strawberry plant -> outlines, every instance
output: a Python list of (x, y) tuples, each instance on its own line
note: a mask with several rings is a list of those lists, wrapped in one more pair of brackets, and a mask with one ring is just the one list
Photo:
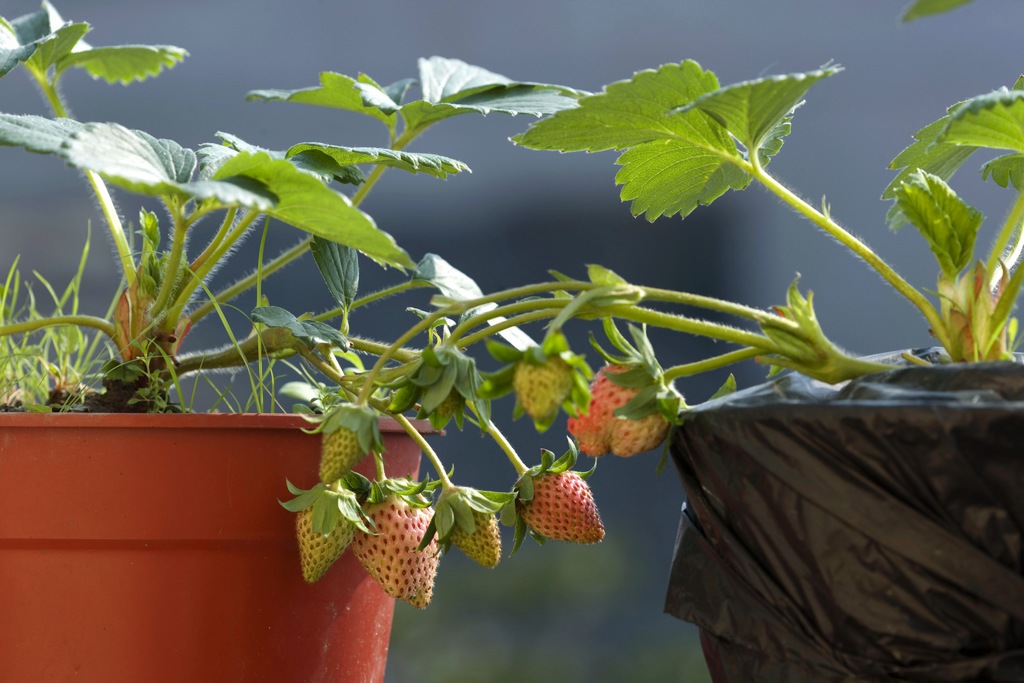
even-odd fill
[[(658, 449), (689, 406), (675, 383), (693, 375), (754, 361), (771, 373), (794, 371), (831, 384), (889, 368), (888, 364), (851, 355), (832, 342), (818, 324), (811, 293), (794, 284), (771, 309), (630, 282), (600, 264), (486, 294), (466, 273), (433, 253), (415, 259), (360, 207), (388, 169), (442, 179), (470, 170), (460, 159), (409, 149), (434, 125), (455, 125), (467, 115), (521, 115), (536, 119), (512, 142), (535, 151), (618, 152), (616, 181), (633, 214), (651, 220), (686, 216), (730, 193), (758, 184), (877, 273), (922, 319), (922, 332), (943, 349), (935, 361), (906, 354), (901, 363), (976, 362), (1010, 358), (1018, 326), (1012, 314), (1024, 277), (1017, 265), (1024, 247), (1024, 80), (953, 104), (891, 162), (896, 175), (881, 195), (891, 202), (890, 226), (917, 229), (938, 264), (937, 282), (918, 288), (834, 218), (829, 207), (814, 207), (768, 172), (811, 89), (843, 71), (836, 65), (722, 85), (714, 73), (691, 59), (640, 71), (593, 93), (562, 85), (513, 79), (449, 57), (421, 58), (415, 76), (389, 84), (326, 70), (308, 87), (253, 90), (253, 116), (270, 103), (326, 107), (343, 116), (365, 116), (380, 126), (378, 144), (296, 141), (285, 149), (270, 149), (225, 131), (196, 149), (112, 122), (84, 122), (70, 118), (59, 85), (75, 69), (114, 85), (146, 80), (186, 60), (186, 50), (168, 45), (95, 47), (84, 40), (90, 25), (64, 19), (46, 2), (38, 13), (0, 21), (0, 77), (20, 70), (38, 85), (52, 116), (0, 112), (0, 144), (54, 157), (83, 173), (100, 207), (121, 281), (106, 313), (82, 313), (73, 294), (54, 295), (51, 315), (25, 294), (14, 267), (0, 292), (0, 399), (22, 410), (188, 411), (184, 379), (249, 367), (256, 396), (270, 371), (296, 381), (285, 386), (324, 448), (316, 485), (281, 504), (296, 515), (303, 576), (312, 583), (349, 547), (391, 595), (422, 608), (429, 603), (440, 556), (455, 546), (486, 567), (501, 558), (498, 518), (516, 528), (513, 551), (525, 537), (585, 543), (600, 541), (605, 531), (584, 474), (573, 470), (578, 456), (634, 456)], [(440, 427), (479, 429), (509, 468), (507, 491), (484, 491), (454, 483), (454, 471), (413, 424), (416, 417)], [(975, 248), (984, 217), (951, 189), (951, 177), (971, 156), (996, 151), (981, 167), (982, 175), (1016, 194), (987, 254)], [(335, 304), (329, 311), (290, 311), (276, 304), (273, 276), (300, 258), (311, 262)], [(421, 447), (433, 471), (420, 482), (388, 480), (378, 419), (395, 419)], [(217, 290), (209, 282), (247, 236), (270, 230), (293, 231), (293, 247), (258, 262), (236, 284)], [(538, 465), (527, 464), (498, 424), (524, 416), (543, 432), (566, 417), (572, 440), (561, 458), (545, 450)], [(711, 338), (729, 347), (719, 355), (663, 368), (646, 332), (652, 328)], [(392, 340), (350, 324), (354, 310), (402, 301), (391, 314), (409, 324)], [(163, 212), (143, 211), (134, 227), (119, 213), (111, 191), (142, 195)], [(192, 349), (188, 332), (211, 319), (224, 326), (224, 346)], [(396, 271), (394, 285), (368, 294), (360, 289), (359, 269), (367, 265)], [(249, 294), (247, 329), (231, 329), (223, 309), (242, 305)], [(962, 4), (918, 1), (907, 13), (909, 19)], [(568, 327), (590, 329), (593, 348), (570, 348)], [(374, 482), (350, 471), (364, 456), (374, 460)], [(415, 306), (403, 300), (422, 289), (427, 293)]]

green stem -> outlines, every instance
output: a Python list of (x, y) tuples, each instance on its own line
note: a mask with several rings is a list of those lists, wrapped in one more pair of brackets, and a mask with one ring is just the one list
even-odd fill
[[(223, 241), (229, 232), (232, 225), (237, 214), (237, 207), (233, 207), (227, 211), (216, 234), (212, 237), (204, 251), (191, 262), (190, 266), (193, 271), (196, 271), (213, 258), (216, 249)], [(195, 223), (195, 213), (186, 219), (186, 224), (190, 226)]]
[[(393, 286), (387, 287), (356, 299), (348, 308), (349, 313), (358, 308), (412, 289), (427, 287), (431, 286), (429, 283), (410, 280)], [(345, 313), (345, 307), (338, 307), (314, 316), (314, 319), (322, 321), (331, 319)]]
[(1001, 261), (1008, 268), (1012, 269), (1019, 259), (1024, 245), (1024, 232), (1021, 228), (1024, 221), (1024, 192), (1020, 192), (992, 248), (986, 263), (986, 271), (989, 275), (990, 281), (990, 288), (995, 288), (1002, 279), (1002, 269), (998, 267)]
[[(356, 350), (379, 356), (388, 351), (390, 345), (357, 337), (350, 337), (349, 340), (351, 347)], [(413, 362), (418, 359), (420, 354), (417, 349), (404, 348), (391, 350), (391, 357), (400, 362), (405, 363)]]
[[(100, 176), (93, 171), (85, 170), (86, 177), (96, 197), (111, 235), (127, 283), (130, 287), (134, 282), (137, 275), (129, 244), (122, 224), (106, 185)], [(40, 87), (55, 117), (60, 118), (69, 118), (69, 112), (56, 87), (56, 82), (49, 79), (44, 71), (29, 67), (29, 71)]]
[(486, 432), (499, 446), (506, 455), (516, 471), (518, 476), (522, 476), (529, 468), (521, 459), (518, 455), (515, 449), (500, 430), (489, 419), (484, 421), (472, 402), (467, 402), (467, 406), (469, 407), (476, 417), (478, 422), (482, 424)]
[[(358, 207), (363, 201), (379, 180), (388, 167), (382, 164), (378, 164), (367, 177), (352, 196), (350, 201), (354, 207)], [(421, 134), (424, 132), (425, 128), (404, 131), (397, 139), (394, 139), (390, 145), (390, 149), (394, 151), (399, 151), (403, 149)]]
[(429, 460), (439, 479), (442, 485), (443, 490), (448, 491), (455, 488), (448, 476), (445, 470), (444, 464), (419, 430), (417, 430), (405, 416), (399, 413), (391, 415), (416, 444), (419, 446), (425, 457)]
[(636, 306), (614, 307), (608, 310), (614, 317), (695, 335), (734, 343), (742, 346), (756, 348), (762, 353), (779, 353), (777, 345), (766, 336), (742, 330), (722, 324), (699, 320)]
[(558, 314), (558, 309), (545, 309), (519, 315), (490, 325), (485, 328), (471, 334), (466, 335), (462, 337), (460, 346), (467, 347), (485, 338), (507, 329), (520, 326), (527, 323), (554, 317)]
[[(174, 292), (178, 290), (179, 284), (179, 272), (185, 249), (185, 239), (187, 232), (180, 210), (180, 205), (171, 206), (174, 224), (172, 244), (168, 254), (169, 258), (163, 274), (163, 280), (152, 307), (152, 317), (157, 320), (168, 307)], [(169, 315), (165, 321), (165, 329), (173, 329), (177, 324), (177, 318)], [(186, 289), (190, 283), (184, 283)]]
[(943, 345), (949, 348), (948, 337), (945, 325), (940, 315), (924, 295), (910, 284), (887, 263), (865, 244), (834, 222), (830, 217), (815, 209), (767, 173), (755, 157), (750, 162), (740, 166), (797, 212), (806, 218), (853, 253), (861, 258), (888, 283), (920, 311), (931, 327), (931, 331)]
[[(214, 297), (200, 305), (190, 314), (193, 324), (213, 311), (217, 302), (228, 301), (254, 286), (260, 279), (280, 269), (303, 254), (308, 250), (309, 240), (305, 240), (291, 248), (263, 266), (261, 270), (257, 270), (230, 286), (216, 293)], [(208, 261), (200, 265), (193, 278), (186, 296), (179, 296), (176, 308), (179, 316), (194, 291), (209, 274), (213, 267), (222, 259), (224, 255), (260, 215), (257, 211), (249, 211), (221, 242), (211, 255)]]
[(700, 361), (674, 366), (664, 371), (664, 378), (666, 382), (670, 382), (678, 378), (691, 376), (705, 372), (719, 369), (723, 367), (754, 358), (763, 354), (762, 350), (754, 348), (744, 348)]
[[(499, 330), (514, 327), (525, 322), (554, 316), (572, 302), (572, 299), (534, 299), (512, 303), (479, 313), (452, 328), (448, 344), (464, 347), (468, 347), (482, 336), (489, 336)], [(500, 318), (506, 318), (486, 327), (473, 335), (465, 335), (469, 330)]]
[(115, 335), (115, 326), (106, 319), (94, 316), (78, 315), (53, 316), (45, 319), (32, 320), (6, 325), (0, 325), (0, 337), (5, 337), (10, 335), (30, 333), (44, 328), (64, 325), (96, 329), (104, 334), (109, 338), (113, 339)]
[(664, 289), (640, 286), (639, 288), (643, 291), (645, 300), (652, 301), (659, 301), (697, 307), (751, 320), (760, 323), (776, 317), (773, 313), (729, 301), (701, 295)]

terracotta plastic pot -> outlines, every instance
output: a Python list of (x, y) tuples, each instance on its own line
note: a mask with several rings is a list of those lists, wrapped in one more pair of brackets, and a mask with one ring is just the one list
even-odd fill
[[(277, 503), (289, 497), (285, 479), (305, 488), (316, 482), (319, 439), (302, 433), (303, 419), (292, 415), (230, 415), (0, 414), (0, 680), (9, 683), (59, 681), (285, 681), (380, 682), (384, 675), (394, 603), (347, 553), (322, 581), (310, 587), (302, 581), (294, 533), (294, 516)], [(388, 475), (416, 475), (420, 456), (418, 446), (393, 423), (383, 423)]]

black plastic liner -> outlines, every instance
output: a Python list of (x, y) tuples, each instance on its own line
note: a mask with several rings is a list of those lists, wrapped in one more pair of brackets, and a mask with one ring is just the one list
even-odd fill
[(715, 683), (823, 683), (835, 681), (1024, 682), (1024, 365), (999, 363), (901, 368), (855, 380), (838, 389), (792, 374), (695, 408), (673, 435), (672, 455), (687, 494), (666, 603), (666, 611), (701, 627), (705, 654)]

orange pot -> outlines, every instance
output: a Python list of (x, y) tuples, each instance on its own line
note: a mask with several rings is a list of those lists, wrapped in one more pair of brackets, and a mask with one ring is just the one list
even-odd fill
[[(0, 680), (9, 683), (57, 681), (144, 682), (219, 681), (380, 682), (384, 675), (394, 604), (348, 552), (317, 585), (309, 586), (301, 578), (292, 515), (276, 502), (290, 497), (284, 479), (306, 488), (316, 481), (320, 439), (302, 433), (303, 419), (293, 415), (219, 415), (15, 414), (0, 414)], [(394, 423), (382, 423), (389, 476), (417, 475), (420, 450)], [(372, 474), (372, 461), (362, 463), (363, 474)]]

